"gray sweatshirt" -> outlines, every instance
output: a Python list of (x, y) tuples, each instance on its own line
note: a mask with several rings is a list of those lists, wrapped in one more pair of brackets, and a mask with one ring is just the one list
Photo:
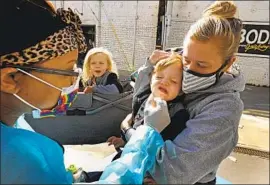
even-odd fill
[[(219, 166), (223, 159), (230, 155), (238, 140), (238, 127), (243, 108), (243, 104), (239, 92), (243, 91), (245, 86), (244, 78), (241, 72), (235, 75), (227, 74), (227, 73), (223, 75), (217, 84), (206, 90), (196, 92), (196, 93), (187, 94), (184, 103), (190, 114), (190, 119), (186, 124), (187, 128), (182, 131), (173, 141), (167, 140), (162, 148), (157, 154), (155, 166), (150, 173), (158, 184), (193, 184), (197, 182), (205, 183), (211, 181), (216, 177), (216, 173)], [(153, 68), (148, 62), (138, 71), (145, 74), (138, 76), (145, 79), (140, 79), (141, 84), (137, 84), (135, 92), (145, 87), (150, 81), (149, 75)], [(132, 134), (130, 131), (126, 134)]]

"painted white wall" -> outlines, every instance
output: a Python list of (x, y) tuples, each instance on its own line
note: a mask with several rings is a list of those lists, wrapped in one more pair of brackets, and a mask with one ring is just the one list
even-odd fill
[[(136, 15), (136, 1), (102, 1), (101, 16), (101, 46), (106, 48), (111, 51), (118, 68), (122, 70), (127, 70), (127, 63), (132, 64), (132, 57), (134, 38), (134, 27)], [(156, 35), (158, 16), (158, 11), (159, 1), (138, 1), (138, 12), (137, 29), (135, 51), (135, 67), (136, 69), (142, 65), (155, 48), (156, 40)], [(98, 20), (97, 20), (99, 12), (99, 1), (65, 1), (64, 4), (65, 9), (69, 7), (74, 11), (76, 9), (84, 15), (80, 16), (83, 24), (87, 24), (96, 25), (96, 40), (98, 40)], [(57, 8), (61, 8), (61, 1), (53, 1)]]
[[(174, 1), (173, 4), (172, 18), (171, 29), (170, 34), (168, 38), (168, 43), (167, 47), (173, 47), (182, 46), (183, 40), (191, 24), (201, 17), (203, 10), (210, 5), (214, 1)], [(255, 56), (249, 57), (243, 56), (239, 56), (238, 61), (245, 76), (247, 84), (249, 84), (265, 86), (269, 86), (269, 58), (259, 58)], [(254, 22), (258, 21), (269, 22), (269, 1), (235, 1), (239, 11), (239, 18), (245, 21), (252, 21)]]

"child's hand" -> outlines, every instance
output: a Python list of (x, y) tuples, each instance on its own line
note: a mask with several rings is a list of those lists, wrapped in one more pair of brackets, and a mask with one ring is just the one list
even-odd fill
[(123, 147), (125, 144), (125, 142), (122, 138), (113, 136), (111, 137), (110, 137), (107, 141), (109, 145), (110, 147), (110, 145), (114, 145), (115, 148)]
[(87, 86), (84, 90), (83, 92), (86, 94), (88, 93), (92, 93), (93, 89), (93, 86)]

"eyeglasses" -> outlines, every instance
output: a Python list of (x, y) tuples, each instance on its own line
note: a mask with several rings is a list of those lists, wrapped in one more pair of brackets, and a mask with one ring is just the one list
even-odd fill
[(21, 69), (27, 71), (34, 71), (42, 73), (51, 74), (67, 76), (79, 76), (79, 74), (80, 73), (69, 70), (63, 70), (51, 68), (47, 68), (32, 66), (23, 66), (17, 65), (7, 64), (5, 65), (0, 67), (1, 69), (4, 68), (8, 68), (8, 67)]

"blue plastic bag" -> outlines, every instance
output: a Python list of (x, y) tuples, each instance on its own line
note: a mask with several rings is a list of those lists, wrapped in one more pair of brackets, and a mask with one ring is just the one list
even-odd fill
[(155, 161), (157, 151), (165, 144), (160, 134), (152, 128), (148, 126), (143, 125), (143, 126), (138, 127), (136, 131), (124, 148), (121, 156), (118, 160), (114, 161), (106, 168), (101, 177), (98, 183), (101, 184), (142, 184), (146, 172), (153, 168)]

